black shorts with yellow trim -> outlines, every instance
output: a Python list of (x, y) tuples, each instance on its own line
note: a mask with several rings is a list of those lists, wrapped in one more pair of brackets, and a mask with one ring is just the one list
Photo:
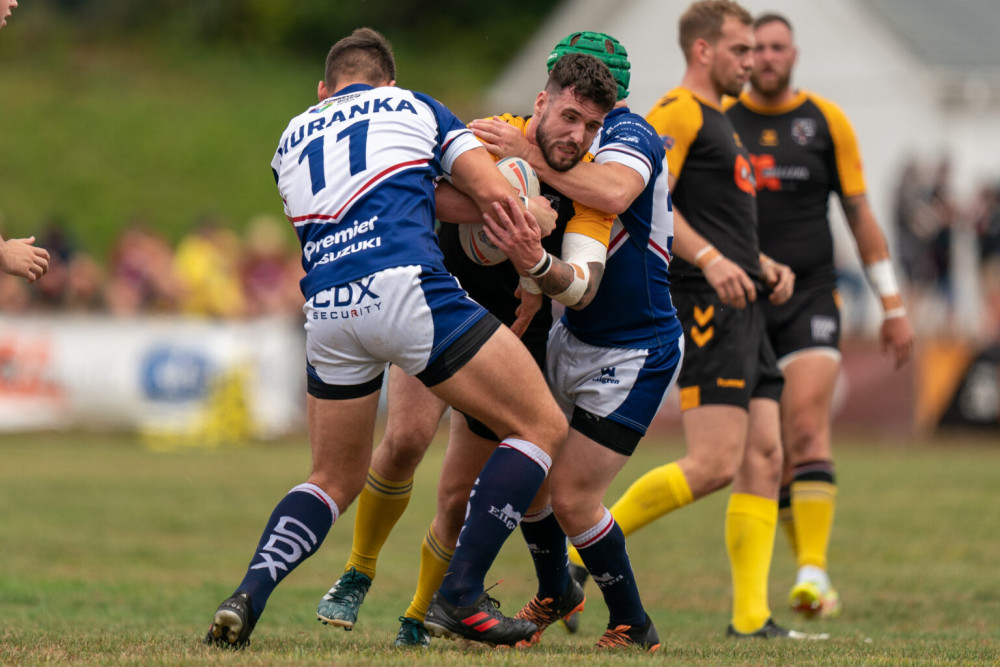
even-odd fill
[(764, 315), (757, 303), (749, 304), (744, 310), (723, 305), (714, 291), (678, 290), (671, 293), (685, 336), (685, 355), (678, 382), (681, 411), (705, 405), (731, 405), (748, 409), (751, 398), (779, 400), (784, 381), (777, 365), (776, 357), (766, 335)]
[(764, 300), (760, 304), (765, 317), (767, 334), (778, 360), (802, 349), (827, 347), (839, 350), (841, 330), (840, 297), (835, 287), (827, 284), (818, 284), (813, 286), (797, 285), (792, 297), (784, 305), (775, 306)]

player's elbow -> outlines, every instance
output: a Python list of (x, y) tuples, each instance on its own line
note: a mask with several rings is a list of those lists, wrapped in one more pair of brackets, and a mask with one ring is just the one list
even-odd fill
[(631, 205), (634, 199), (628, 188), (611, 182), (604, 192), (605, 201), (598, 208), (614, 215), (620, 215), (626, 211)]

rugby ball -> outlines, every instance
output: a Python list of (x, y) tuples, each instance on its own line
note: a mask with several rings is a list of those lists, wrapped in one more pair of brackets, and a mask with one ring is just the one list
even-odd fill
[[(475, 263), (486, 266), (495, 265), (507, 260), (506, 256), (487, 239), (482, 223), (459, 224), (460, 243), (466, 255)], [(535, 197), (540, 195), (540, 186), (536, 173), (527, 161), (516, 157), (508, 157), (497, 162), (497, 167), (505, 177), (518, 191), (522, 196)]]

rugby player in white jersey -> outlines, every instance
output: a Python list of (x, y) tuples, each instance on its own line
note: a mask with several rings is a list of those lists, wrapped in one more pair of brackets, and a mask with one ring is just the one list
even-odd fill
[[(591, 53), (607, 64), (618, 82), (618, 103), (605, 119), (592, 163), (584, 162), (565, 172), (553, 171), (536, 150), (497, 119), (474, 121), (470, 126), (494, 154), (526, 157), (542, 178), (577, 201), (618, 214), (607, 246), (567, 235), (560, 260), (545, 252), (532, 228), (497, 208), (486, 228), (491, 238), (542, 290), (568, 307), (549, 335), (546, 374), (557, 401), (570, 420), (570, 435), (555, 459), (550, 477), (520, 524), (532, 552), (539, 583), (538, 593), (517, 615), (536, 623), (540, 630), (523, 644), (534, 644), (548, 625), (575, 612), (584, 596), (579, 584), (570, 577), (565, 536), (576, 547), (610, 609), (607, 629), (597, 643), (597, 649), (637, 648), (653, 652), (661, 646), (655, 626), (643, 607), (622, 532), (603, 502), (605, 491), (636, 448), (679, 373), (684, 347), (683, 333), (670, 297), (668, 268), (673, 237), (673, 223), (662, 144), (654, 129), (627, 106), (630, 63), (625, 48), (609, 34), (577, 31), (558, 43), (548, 58), (549, 69), (572, 53)], [(595, 295), (586, 288), (586, 273), (603, 275)]]
[(245, 647), (272, 591), (288, 573), (316, 551), (337, 518), (362, 489), (369, 466), (376, 413), (384, 371), (389, 362), (421, 380), (439, 398), (486, 423), (502, 440), (482, 469), (454, 561), (463, 566), (455, 574), (445, 622), (472, 638), (496, 644), (514, 644), (537, 631), (532, 622), (504, 617), (483, 590), (483, 576), (515, 524), (496, 516), (498, 508), (510, 509), (506, 515), (523, 514), (547, 474), (553, 456), (568, 428), (535, 363), (514, 334), (467, 296), (444, 267), (433, 230), (435, 181), (442, 176), (485, 211), (499, 201), (520, 211), (512, 189), (478, 141), (450, 111), (426, 95), (395, 87), (395, 66), (390, 44), (378, 33), (364, 27), (336, 43), (327, 56), (325, 78), (318, 85), (319, 103), (290, 121), (271, 164), (286, 213), (301, 242), (303, 252), (309, 433), (312, 451), (312, 472), (307, 481), (293, 488), (275, 507), (239, 586), (217, 609), (204, 642), (225, 647)]

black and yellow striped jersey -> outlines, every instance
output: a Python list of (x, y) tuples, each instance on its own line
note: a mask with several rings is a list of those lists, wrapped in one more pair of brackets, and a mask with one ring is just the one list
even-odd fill
[[(673, 204), (693, 228), (728, 258), (743, 268), (751, 278), (759, 283), (760, 274), (755, 187), (749, 154), (730, 122), (721, 109), (683, 87), (677, 87), (663, 96), (645, 118), (661, 136), (666, 154), (667, 168), (676, 180), (671, 196)], [(672, 285), (680, 289), (705, 280), (702, 274), (694, 265), (675, 257), (670, 266)]]
[(726, 100), (727, 115), (750, 151), (756, 177), (759, 230), (761, 250), (773, 258), (790, 266), (796, 274), (797, 286), (835, 283), (832, 237), (828, 220), (829, 194), (834, 191), (845, 198), (865, 193), (865, 184), (860, 155), (854, 132), (846, 116), (838, 106), (810, 92), (799, 90), (791, 100), (778, 106), (762, 106), (754, 103), (746, 92), (737, 100)]

